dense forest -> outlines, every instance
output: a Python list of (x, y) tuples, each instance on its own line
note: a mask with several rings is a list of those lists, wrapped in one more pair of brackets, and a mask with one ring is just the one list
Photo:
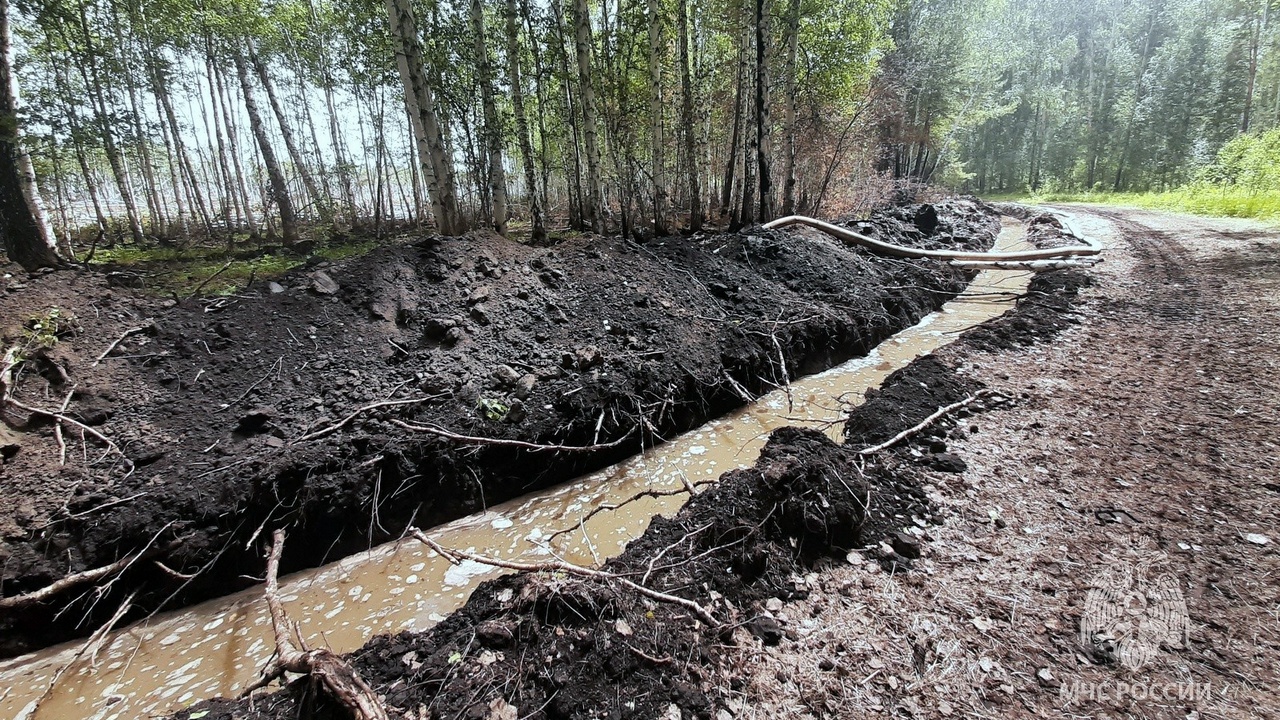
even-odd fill
[[(551, 223), (600, 232), (665, 232), (712, 223), (734, 228), (787, 213), (837, 214), (861, 211), (904, 183), (934, 183), (977, 192), (1054, 188), (1116, 191), (1171, 187), (1204, 177), (1233, 183), (1241, 168), (1224, 170), (1218, 151), (1243, 159), (1280, 117), (1280, 62), (1271, 0), (554, 0), (385, 1), (250, 0), (0, 0), (5, 23), (1, 204), (10, 257), (31, 267), (84, 255), (99, 245), (274, 238), (288, 245), (317, 229), (381, 229), (410, 222), (455, 235), (478, 227), (540, 239)], [(43, 237), (39, 248), (16, 249), (18, 238)]]

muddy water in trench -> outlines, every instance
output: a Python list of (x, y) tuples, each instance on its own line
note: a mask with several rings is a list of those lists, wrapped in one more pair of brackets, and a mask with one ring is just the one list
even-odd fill
[[(583, 564), (614, 555), (645, 529), (654, 514), (674, 514), (687, 499), (685, 494), (639, 500), (585, 518), (593, 509), (619, 503), (646, 489), (678, 491), (688, 483), (709, 482), (728, 470), (752, 465), (771, 430), (786, 425), (822, 426), (838, 438), (839, 396), (860, 399), (867, 388), (877, 387), (887, 374), (952, 341), (959, 332), (1003, 313), (1025, 289), (1031, 274), (1018, 271), (982, 271), (964, 295), (878, 346), (871, 354), (793, 383), (789, 392), (777, 391), (740, 410), (618, 464), (554, 488), (495, 506), (484, 512), (433, 529), (429, 534), (443, 545), (507, 559), (535, 559), (552, 553)], [(259, 587), (157, 617), (108, 635), (92, 665), (87, 657), (75, 657), (83, 642), (66, 644), (0, 663), (0, 718), (133, 718), (172, 712), (215, 695), (233, 695), (252, 682), (274, 649), (267, 609)], [(476, 584), (497, 574), (494, 569), (468, 561), (454, 567), (412, 539), (381, 546), (323, 567), (284, 578), (280, 587), (289, 613), (309, 643), (342, 652), (354, 650), (375, 634), (426, 629), (463, 604)], [(1006, 220), (996, 248), (1007, 251), (1025, 247), (1022, 224)]]

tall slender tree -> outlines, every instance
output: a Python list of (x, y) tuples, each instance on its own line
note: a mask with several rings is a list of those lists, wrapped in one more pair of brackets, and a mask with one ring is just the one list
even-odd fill
[(14, 66), (13, 46), (9, 21), (10, 11), (8, 0), (0, 0), (0, 232), (4, 237), (4, 247), (9, 259), (30, 271), (59, 264), (54, 234), (45, 214), (30, 156), (25, 146), (20, 115), (19, 91)]

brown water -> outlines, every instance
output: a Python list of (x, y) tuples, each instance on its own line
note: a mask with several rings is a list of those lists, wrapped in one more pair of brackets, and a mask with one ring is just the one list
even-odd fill
[[(841, 396), (856, 402), (891, 372), (952, 341), (961, 331), (1004, 313), (1027, 287), (1030, 272), (990, 270), (981, 272), (965, 294), (875, 348), (869, 355), (791, 384), (789, 392), (775, 391), (747, 407), (625, 461), (557, 487), (502, 504), (431, 530), (428, 535), (444, 546), (509, 559), (556, 555), (585, 565), (618, 554), (629, 541), (641, 534), (655, 514), (673, 514), (688, 498), (687, 494), (642, 499), (585, 518), (594, 508), (617, 505), (646, 489), (677, 490), (753, 464), (770, 431), (785, 425), (819, 426), (838, 438)], [(115, 632), (105, 642), (92, 665), (88, 657), (75, 658), (82, 642), (64, 644), (0, 663), (0, 716), (23, 720), (81, 718), (108, 720), (171, 713), (208, 697), (236, 694), (253, 680), (274, 649), (269, 616), (259, 587), (155, 617)], [(375, 634), (426, 629), (463, 604), (476, 584), (497, 574), (494, 569), (468, 561), (455, 567), (411, 539), (381, 546), (329, 565), (283, 578), (280, 590), (291, 618), (299, 623), (308, 643), (342, 652), (355, 650)], [(1023, 249), (1023, 225), (1008, 220), (996, 244), (999, 250)]]

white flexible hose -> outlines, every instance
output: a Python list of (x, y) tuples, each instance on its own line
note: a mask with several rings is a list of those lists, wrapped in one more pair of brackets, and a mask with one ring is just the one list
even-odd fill
[(877, 253), (904, 258), (930, 258), (944, 260), (983, 261), (1027, 261), (1099, 255), (1103, 248), (1097, 243), (1082, 239), (1087, 244), (1027, 251), (1007, 252), (970, 252), (920, 249), (884, 242), (836, 225), (805, 216), (793, 215), (774, 220), (764, 225), (767, 230), (799, 224), (807, 225), (845, 241), (863, 246)]

